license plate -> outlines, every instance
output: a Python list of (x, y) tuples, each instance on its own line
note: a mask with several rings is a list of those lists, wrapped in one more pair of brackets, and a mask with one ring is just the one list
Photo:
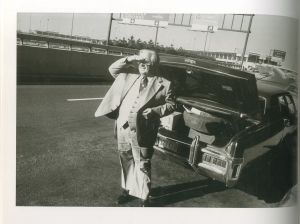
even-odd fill
[(174, 142), (168, 140), (160, 139), (159, 139), (158, 143), (158, 147), (168, 149), (172, 151), (177, 152), (178, 144), (177, 144)]

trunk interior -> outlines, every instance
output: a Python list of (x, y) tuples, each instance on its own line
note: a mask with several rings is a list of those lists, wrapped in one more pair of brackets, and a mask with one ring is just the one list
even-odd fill
[(217, 148), (225, 147), (234, 135), (252, 124), (252, 121), (242, 117), (241, 114), (252, 114), (256, 111), (257, 99), (257, 93), (255, 77), (241, 77), (237, 75), (228, 75), (220, 73), (214, 73), (210, 71), (199, 68), (180, 66), (176, 67), (167, 65), (162, 67), (161, 71), (167, 79), (172, 80), (177, 94), (177, 110), (172, 114), (161, 119), (161, 127), (158, 134), (158, 140), (157, 144), (163, 148), (177, 153), (185, 157), (188, 156), (190, 145), (195, 137), (199, 135), (201, 144), (211, 145)]
[[(199, 136), (202, 143), (214, 146), (219, 148), (226, 146), (234, 135), (246, 127), (252, 124), (251, 122), (241, 119), (235, 114), (231, 114), (218, 111), (209, 112), (192, 107), (187, 104), (178, 103), (178, 110), (170, 115), (161, 119), (161, 127), (159, 131), (159, 139), (167, 139), (181, 145), (180, 148), (185, 148), (180, 150), (174, 150), (179, 153), (186, 158), (188, 155), (190, 145), (195, 137)], [(177, 148), (179, 147), (168, 143), (167, 148)]]

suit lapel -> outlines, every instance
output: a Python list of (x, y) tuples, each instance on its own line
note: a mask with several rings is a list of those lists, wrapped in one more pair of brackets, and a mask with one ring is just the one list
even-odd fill
[(139, 75), (135, 74), (130, 74), (132, 75), (128, 75), (125, 81), (124, 85), (124, 89), (123, 89), (121, 97), (121, 101), (122, 101), (128, 92), (129, 90), (133, 85), (139, 77)]
[(159, 91), (162, 86), (162, 79), (160, 77), (154, 76), (150, 83), (149, 84), (150, 86), (141, 94), (140, 98), (139, 109), (143, 106)]

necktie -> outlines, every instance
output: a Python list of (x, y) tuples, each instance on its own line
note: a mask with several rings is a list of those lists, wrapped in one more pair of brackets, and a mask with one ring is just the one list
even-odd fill
[(143, 91), (147, 86), (148, 82), (148, 80), (146, 76), (143, 76), (141, 80), (140, 85), (139, 92)]

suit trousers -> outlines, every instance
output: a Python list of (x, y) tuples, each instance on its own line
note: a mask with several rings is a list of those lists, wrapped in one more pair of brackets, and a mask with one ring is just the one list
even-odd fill
[(150, 192), (151, 186), (151, 159), (153, 155), (154, 149), (152, 148), (140, 147), (137, 142), (137, 136), (135, 130), (130, 130), (130, 127), (125, 128), (121, 127), (117, 127), (117, 131), (118, 149), (121, 167), (121, 186), (123, 189), (128, 190), (129, 194), (136, 197), (144, 200), (148, 198)]

